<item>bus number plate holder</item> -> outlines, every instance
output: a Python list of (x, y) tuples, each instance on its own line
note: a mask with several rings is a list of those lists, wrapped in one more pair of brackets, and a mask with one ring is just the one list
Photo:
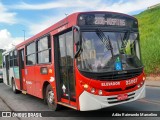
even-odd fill
[(121, 94), (117, 96), (117, 99), (120, 101), (128, 99), (128, 94)]

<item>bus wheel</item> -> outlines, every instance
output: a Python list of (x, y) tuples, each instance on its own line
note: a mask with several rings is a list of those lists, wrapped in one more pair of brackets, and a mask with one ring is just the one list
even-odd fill
[(46, 89), (46, 99), (49, 109), (51, 109), (55, 111), (58, 110), (59, 106), (55, 101), (55, 98), (53, 90), (50, 84), (49, 84)]
[(16, 87), (14, 79), (12, 79), (12, 89), (14, 93), (18, 93), (19, 92), (16, 88)]

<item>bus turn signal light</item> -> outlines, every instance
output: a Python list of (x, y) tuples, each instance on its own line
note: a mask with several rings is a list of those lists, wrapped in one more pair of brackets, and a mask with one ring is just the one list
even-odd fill
[(96, 95), (103, 95), (103, 91), (101, 90), (99, 90), (95, 88), (93, 88), (87, 84), (81, 81), (80, 82), (80, 83), (86, 91)]
[(83, 86), (85, 89), (89, 89), (87, 88), (89, 87), (88, 84), (84, 84)]

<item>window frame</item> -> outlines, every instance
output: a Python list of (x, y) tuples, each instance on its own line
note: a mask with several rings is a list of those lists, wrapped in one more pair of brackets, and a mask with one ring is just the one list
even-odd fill
[[(26, 51), (25, 49), (25, 55), (26, 61), (25, 62), (26, 66), (32, 66), (36, 65), (36, 43), (37, 42), (33, 41), (31, 42), (25, 46)], [(33, 53), (27, 54), (27, 47), (32, 44), (33, 44), (34, 44), (34, 47), (35, 51)], [(32, 55), (33, 55), (34, 55), (34, 64), (27, 64), (27, 57)]]
[(14, 66), (14, 60), (13, 51), (10, 51), (9, 54), (9, 68), (13, 68)]
[[(37, 65), (46, 64), (51, 64), (52, 62), (52, 49), (51, 36), (48, 34), (40, 38), (36, 41), (36, 61)], [(44, 51), (48, 51), (49, 53), (49, 62), (39, 62), (39, 58), (38, 54), (44, 52)], [(37, 43), (41, 41), (39, 40), (43, 40), (46, 36), (47, 40), (47, 46), (49, 47), (41, 50), (38, 50), (38, 46), (39, 44)]]
[[(18, 56), (18, 52), (15, 48), (15, 50), (13, 50), (13, 66), (15, 67), (20, 66), (18, 64), (18, 58), (17, 60)], [(15, 61), (17, 65), (15, 66)], [(16, 56), (15, 54), (16, 51)]]

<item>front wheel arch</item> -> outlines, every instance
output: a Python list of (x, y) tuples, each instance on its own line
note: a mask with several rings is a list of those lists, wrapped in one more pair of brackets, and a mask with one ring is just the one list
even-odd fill
[(43, 84), (43, 85), (42, 89), (43, 87), (42, 91), (43, 89), (42, 93), (42, 97), (44, 101), (45, 104), (47, 104), (46, 97), (46, 89), (47, 87), (50, 83), (47, 81), (46, 80)]

